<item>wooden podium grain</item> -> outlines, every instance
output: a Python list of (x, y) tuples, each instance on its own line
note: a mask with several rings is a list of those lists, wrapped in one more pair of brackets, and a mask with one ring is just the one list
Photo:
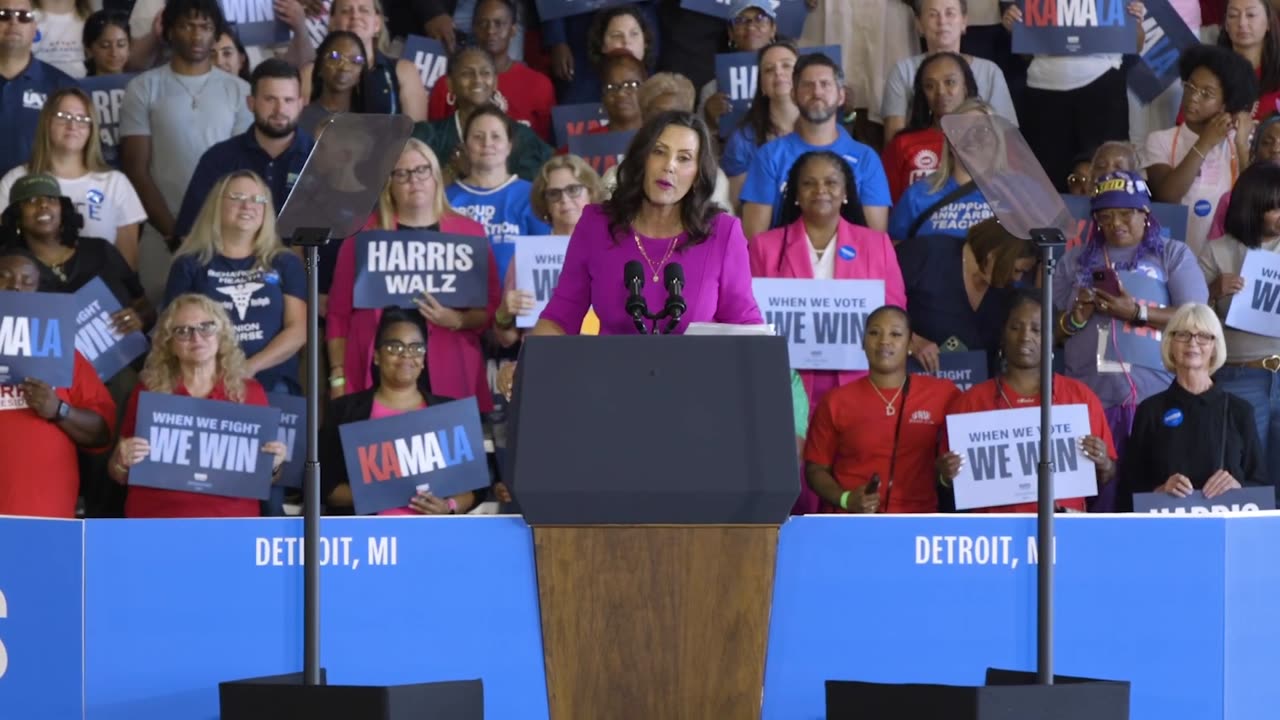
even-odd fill
[(750, 720), (760, 718), (766, 649), (778, 532), (777, 525), (648, 525), (640, 526), (535, 526), (533, 530), (551, 720)]

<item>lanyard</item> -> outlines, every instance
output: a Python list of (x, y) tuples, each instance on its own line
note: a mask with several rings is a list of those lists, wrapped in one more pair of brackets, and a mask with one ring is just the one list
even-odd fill
[(902, 390), (901, 406), (896, 419), (887, 483), (884, 496), (884, 512), (888, 512), (891, 494), (893, 486), (896, 464), (896, 457), (899, 447), (903, 418), (906, 414), (907, 404), (911, 376), (908, 372), (905, 378)]

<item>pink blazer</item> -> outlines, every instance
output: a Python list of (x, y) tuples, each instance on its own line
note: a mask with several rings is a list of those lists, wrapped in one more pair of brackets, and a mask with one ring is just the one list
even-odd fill
[[(477, 329), (454, 331), (428, 324), (427, 362), (433, 393), (450, 398), (476, 397), (481, 412), (491, 412), (494, 406), (492, 393), (489, 389), (481, 339), (492, 320), (501, 298), (501, 288), (497, 275), (497, 265), (490, 247), (489, 262), (487, 321), (485, 326)], [(355, 244), (348, 237), (340, 248), (328, 299), (326, 319), (326, 338), (346, 340), (344, 363), (347, 394), (358, 392), (372, 387), (371, 366), (381, 310), (353, 308), (353, 295), (355, 272)], [(440, 221), (441, 232), (481, 237), (485, 235), (483, 225), (461, 215), (447, 214)], [(364, 229), (377, 229), (376, 216), (370, 218)]]
[[(885, 283), (885, 303), (905, 308), (907, 304), (904, 282), (892, 242), (887, 234), (850, 223), (841, 219), (835, 240), (837, 244), (834, 277), (838, 279), (882, 279)], [(749, 247), (749, 260), (753, 277), (781, 278), (814, 278), (810, 255), (810, 248), (802, 219), (797, 219), (792, 225), (772, 229), (753, 237)], [(813, 406), (817, 405), (814, 389), (816, 377), (833, 371), (799, 371)], [(834, 371), (838, 387), (866, 376), (866, 371)]]

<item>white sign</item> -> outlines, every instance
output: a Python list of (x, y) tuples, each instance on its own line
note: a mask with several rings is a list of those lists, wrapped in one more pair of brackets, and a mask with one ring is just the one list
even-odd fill
[(535, 307), (530, 313), (516, 316), (516, 327), (521, 328), (532, 328), (548, 303), (557, 285), (568, 244), (569, 236), (516, 236), (508, 239), (515, 244), (514, 260), (516, 289), (530, 292), (534, 295)]
[(883, 280), (834, 279), (836, 280), (754, 278), (753, 283), (754, 294), (767, 324), (773, 325), (779, 335), (787, 338), (790, 362), (793, 369), (823, 370), (867, 370), (868, 364), (863, 348), (863, 337), (868, 315), (884, 304), (885, 289)]
[(1280, 253), (1261, 250), (1250, 250), (1246, 255), (1241, 271), (1244, 282), (1243, 290), (1233, 297), (1226, 319), (1226, 324), (1233, 328), (1270, 337), (1280, 337)]
[[(1003, 506), (1038, 501), (1038, 467), (1040, 459), (1040, 407), (1033, 407), (947, 415), (947, 429), (951, 450), (963, 457), (964, 463), (953, 483), (957, 510)], [(1087, 404), (1053, 406), (1051, 413), (1052, 463), (1055, 500), (1093, 496), (1097, 494), (1096, 466), (1080, 452), (1078, 441), (1091, 433)]]

